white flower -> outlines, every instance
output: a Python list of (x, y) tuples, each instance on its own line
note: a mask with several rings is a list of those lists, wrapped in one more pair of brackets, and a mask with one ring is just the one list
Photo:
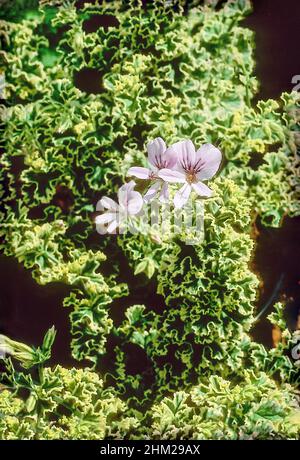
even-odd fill
[(107, 233), (114, 233), (117, 227), (128, 220), (132, 216), (136, 215), (141, 211), (143, 204), (143, 199), (140, 193), (134, 190), (135, 184), (134, 180), (122, 185), (118, 191), (118, 203), (107, 197), (103, 197), (97, 204), (97, 210), (102, 210), (106, 209), (107, 211), (95, 218), (95, 222), (97, 227), (97, 231), (102, 234)]

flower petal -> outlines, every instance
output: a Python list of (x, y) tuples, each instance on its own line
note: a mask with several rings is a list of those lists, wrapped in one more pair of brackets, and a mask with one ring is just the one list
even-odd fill
[(167, 203), (169, 200), (169, 188), (168, 183), (164, 182), (161, 189), (159, 200), (163, 203)]
[(115, 233), (116, 228), (118, 227), (119, 223), (117, 219), (113, 220), (108, 226), (107, 229), (107, 233), (111, 233), (109, 234)]
[(148, 157), (149, 163), (156, 167), (157, 165), (161, 163), (161, 158), (166, 149), (166, 145), (163, 139), (159, 137), (147, 144)]
[(185, 140), (177, 142), (170, 147), (170, 150), (175, 153), (178, 159), (178, 164), (184, 171), (193, 169), (193, 167), (196, 161), (196, 153), (194, 145), (192, 141), (190, 140)]
[(101, 215), (96, 216), (95, 221), (95, 223), (101, 225), (112, 222), (112, 221), (116, 219), (116, 213), (108, 213), (108, 212)]
[(173, 170), (167, 168), (163, 168), (165, 169), (161, 169), (158, 173), (158, 176), (162, 179), (167, 182), (176, 183), (184, 183), (186, 180), (185, 174), (179, 171)]
[(146, 203), (148, 203), (154, 199), (158, 192), (161, 186), (162, 183), (159, 179), (158, 181), (154, 182), (149, 189), (148, 189), (143, 198)]
[(129, 215), (135, 215), (139, 213), (143, 206), (143, 199), (140, 193), (135, 191), (131, 191), (130, 196), (128, 201), (127, 210)]
[(132, 176), (134, 176), (141, 179), (149, 179), (150, 174), (151, 172), (148, 168), (142, 167), (132, 167), (128, 169), (127, 175)]
[(167, 148), (163, 156), (163, 161), (165, 165), (166, 168), (171, 169), (177, 164), (178, 160), (177, 150), (175, 149), (171, 146), (172, 147)]
[(197, 180), (207, 180), (213, 177), (219, 169), (222, 158), (222, 155), (220, 150), (211, 144), (203, 144), (200, 148), (196, 153), (197, 161), (197, 165), (201, 167), (197, 175)]
[(186, 202), (187, 202), (190, 195), (191, 189), (191, 188), (190, 184), (187, 183), (183, 185), (179, 191), (177, 191), (174, 197), (174, 204), (175, 208), (179, 209), (183, 207)]
[(103, 207), (104, 208), (110, 210), (117, 211), (118, 209), (118, 205), (115, 201), (108, 197), (105, 197), (104, 195), (104, 197), (100, 199), (100, 203)]
[(136, 184), (133, 180), (121, 186), (118, 191), (118, 198), (119, 204), (121, 208), (126, 208), (128, 203), (129, 197), (130, 192), (133, 191), (133, 190)]
[(203, 183), (201, 182), (197, 182), (199, 183), (193, 183), (192, 186), (194, 190), (195, 190), (198, 195), (208, 197), (212, 196), (212, 190)]
[(98, 224), (96, 224), (96, 229), (97, 233), (100, 233), (98, 234), (103, 235), (107, 233), (107, 229), (106, 225)]

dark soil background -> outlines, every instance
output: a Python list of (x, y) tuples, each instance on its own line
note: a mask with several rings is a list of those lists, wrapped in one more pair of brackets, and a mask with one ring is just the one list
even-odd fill
[[(258, 100), (271, 98), (278, 99), (283, 91), (291, 92), (295, 84), (291, 83), (294, 75), (300, 75), (299, 53), (300, 5), (300, 0), (252, 0), (253, 13), (242, 23), (255, 32), (256, 47), (255, 52), (256, 69), (255, 73), (260, 83), (260, 89), (253, 102), (255, 104)], [(286, 217), (280, 229), (263, 228), (257, 221), (258, 238), (253, 263), (253, 267), (262, 281), (257, 308), (258, 312), (268, 304), (270, 304), (252, 332), (254, 338), (268, 346), (272, 346), (272, 326), (266, 318), (274, 301), (283, 300), (287, 302), (286, 311), (286, 317), (289, 326), (292, 330), (296, 329), (298, 316), (300, 312), (300, 217), (291, 219)]]
[[(62, 307), (63, 298), (68, 294), (69, 288), (61, 284), (50, 284), (46, 286), (39, 286), (32, 278), (30, 271), (26, 270), (15, 260), (1, 255), (0, 260), (0, 331), (15, 339), (39, 346), (47, 329), (54, 324), (57, 330), (57, 337), (54, 345), (52, 363), (60, 363), (66, 366), (77, 365), (79, 364), (71, 358), (69, 345), (71, 339), (68, 309)], [(252, 265), (261, 280), (261, 288), (258, 294), (257, 313), (267, 306), (266, 310), (252, 332), (253, 337), (267, 346), (272, 346), (272, 327), (266, 318), (273, 303), (284, 298), (287, 302), (286, 314), (289, 326), (292, 330), (296, 328), (297, 320), (300, 310), (300, 218), (286, 218), (280, 229), (263, 228), (258, 220), (256, 225), (257, 235), (257, 244)], [(255, 100), (273, 98), (277, 99), (283, 91), (291, 91), (294, 85), (291, 81), (293, 76), (300, 74), (300, 65), (298, 61), (298, 33), (300, 29), (300, 0), (253, 0), (254, 12), (244, 21), (244, 25), (255, 31), (256, 37), (255, 57), (257, 64), (255, 73), (260, 83), (260, 90)]]
[(256, 75), (260, 83), (260, 90), (256, 98), (257, 100), (273, 98), (278, 99), (282, 92), (286, 91), (290, 92), (295, 85), (291, 83), (293, 75), (300, 75), (300, 65), (299, 60), (300, 56), (299, 49), (300, 13), (300, 0), (252, 0), (253, 12), (243, 23), (247, 27), (254, 30), (256, 43), (255, 57), (256, 63)]

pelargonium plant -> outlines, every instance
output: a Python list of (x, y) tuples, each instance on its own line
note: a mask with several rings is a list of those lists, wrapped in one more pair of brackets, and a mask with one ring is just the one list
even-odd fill
[[(0, 343), (0, 439), (299, 439), (299, 327), (287, 319), (286, 298), (275, 292), (258, 312), (274, 264), (269, 262), (267, 278), (256, 265), (257, 255), (264, 253), (259, 234), (272, 235), (285, 229), (284, 218), (293, 226), (300, 214), (299, 185), (299, 94), (295, 91), (285, 93), (278, 99), (257, 100), (258, 82), (254, 74), (255, 34), (242, 22), (251, 11), (251, 1), (142, 1), (3, 0), (0, 12), (1, 27), (0, 80), (3, 149), (0, 158), (0, 243), (2, 268)], [(200, 227), (194, 226), (193, 218), (200, 218)], [(153, 211), (153, 221), (147, 220), (149, 211)]]

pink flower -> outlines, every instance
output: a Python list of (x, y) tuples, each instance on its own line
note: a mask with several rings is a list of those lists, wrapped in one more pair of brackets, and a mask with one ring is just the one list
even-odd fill
[(168, 168), (161, 169), (158, 174), (161, 179), (167, 182), (174, 183), (180, 183), (184, 184), (180, 190), (175, 194), (174, 201), (175, 208), (182, 208), (188, 199), (192, 189), (199, 195), (205, 197), (210, 197), (213, 191), (201, 181), (210, 179), (215, 175), (219, 168), (222, 157), (221, 151), (211, 144), (204, 144), (196, 151), (192, 140), (185, 140), (173, 144), (169, 149), (171, 155), (178, 158), (178, 162), (176, 170)]
[(168, 184), (161, 179), (158, 174), (160, 170), (166, 168), (171, 169), (177, 164), (177, 155), (171, 148), (167, 148), (163, 139), (159, 137), (152, 141), (147, 145), (149, 168), (141, 167), (131, 167), (128, 171), (128, 175), (134, 176), (140, 179), (149, 180), (153, 182), (152, 184), (144, 196), (144, 200), (147, 202), (151, 201), (158, 193), (160, 201), (168, 201)]
[(129, 218), (136, 215), (141, 211), (143, 204), (143, 199), (140, 193), (134, 190), (135, 182), (131, 181), (123, 185), (118, 191), (118, 203), (111, 199), (112, 198), (104, 197), (98, 201), (96, 211), (103, 211), (104, 209), (108, 210), (95, 218), (95, 224), (96, 222), (98, 232), (102, 234), (106, 233), (114, 233), (117, 227), (119, 226)]

